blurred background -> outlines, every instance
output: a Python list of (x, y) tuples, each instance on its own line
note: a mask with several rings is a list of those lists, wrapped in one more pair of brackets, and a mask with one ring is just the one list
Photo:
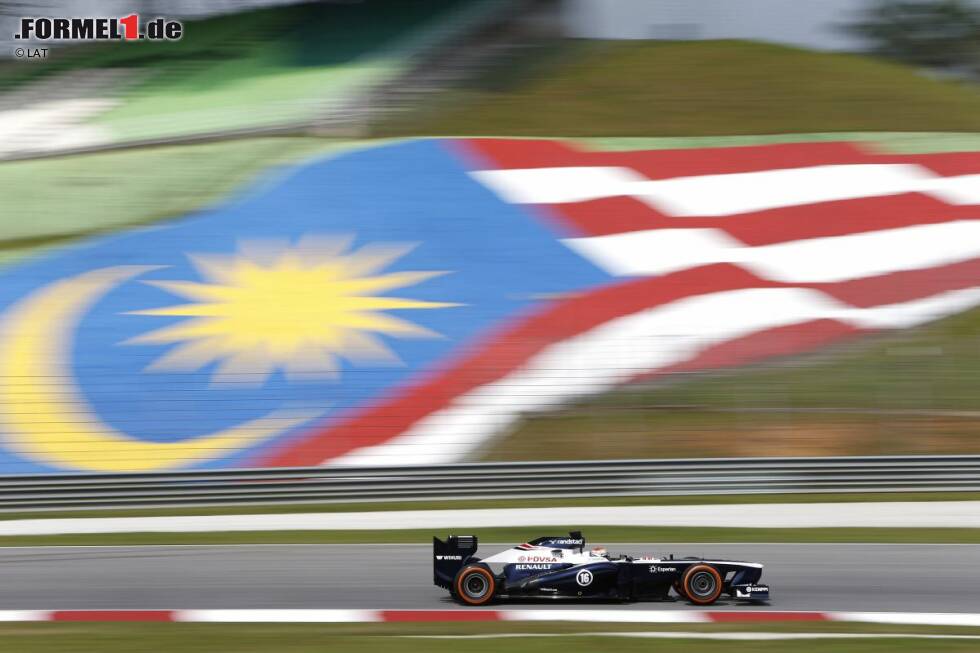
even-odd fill
[[(161, 470), (252, 466), (570, 459), (980, 453), (980, 92), (980, 3), (966, 0), (376, 0), (310, 2), (0, 1), (0, 435), (0, 473)], [(22, 16), (122, 16), (129, 13), (183, 20), (184, 37), (175, 42), (29, 43), (13, 39)], [(45, 58), (16, 57), (22, 47), (48, 47)]]

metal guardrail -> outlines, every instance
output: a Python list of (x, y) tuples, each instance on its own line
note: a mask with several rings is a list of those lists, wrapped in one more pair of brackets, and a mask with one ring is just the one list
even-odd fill
[(786, 493), (949, 491), (980, 491), (980, 456), (870, 457), (690, 459), (493, 463), (475, 463), (411, 467), (289, 468), (228, 470), (161, 473), (0, 476), (0, 511), (20, 510), (240, 503), (405, 501), (432, 499)]

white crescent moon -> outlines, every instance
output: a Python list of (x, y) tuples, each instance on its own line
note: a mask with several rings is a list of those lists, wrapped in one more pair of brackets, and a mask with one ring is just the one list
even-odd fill
[(2, 317), (0, 324), (0, 428), (9, 447), (24, 456), (49, 464), (80, 471), (115, 472), (142, 472), (180, 467), (225, 455), (299, 425), (317, 415), (309, 411), (277, 411), (226, 430), (183, 441), (160, 443), (135, 439), (104, 424), (79, 393), (69, 364), (74, 328), (88, 309), (115, 286), (153, 268), (145, 266), (117, 266), (93, 271), (51, 283), (11, 306)]

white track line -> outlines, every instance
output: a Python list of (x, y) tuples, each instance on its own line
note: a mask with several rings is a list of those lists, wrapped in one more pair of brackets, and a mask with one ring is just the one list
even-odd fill
[(567, 507), (538, 509), (422, 510), (359, 512), (105, 518), (37, 519), (0, 521), (0, 536), (102, 533), (315, 530), (464, 529), (535, 526), (641, 526), (796, 528), (870, 527), (913, 528), (980, 528), (980, 501), (938, 501), (934, 502), (876, 502), (858, 503), (752, 504), (664, 506)]
[(956, 613), (912, 613), (890, 612), (837, 612), (828, 614), (829, 619), (833, 621), (887, 624), (913, 624), (920, 625), (980, 627), (980, 614)]
[(187, 622), (230, 623), (368, 623), (380, 622), (384, 619), (377, 610), (309, 609), (237, 609), (219, 610), (210, 609), (208, 610), (180, 610), (176, 621)]

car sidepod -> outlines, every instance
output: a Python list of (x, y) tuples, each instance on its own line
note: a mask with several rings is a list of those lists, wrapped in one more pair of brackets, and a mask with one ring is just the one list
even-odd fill
[[(622, 598), (622, 589), (620, 585), (620, 565), (605, 561), (599, 561), (592, 563), (575, 565), (565, 564), (543, 565), (513, 564), (505, 567), (504, 573), (506, 580), (503, 593), (514, 596), (565, 598)], [(527, 569), (547, 566), (549, 569)]]
[(639, 561), (624, 566), (624, 572), (628, 573), (629, 598), (637, 600), (662, 600), (667, 599), (671, 588), (680, 578), (681, 571), (686, 568), (670, 562), (656, 562)]

